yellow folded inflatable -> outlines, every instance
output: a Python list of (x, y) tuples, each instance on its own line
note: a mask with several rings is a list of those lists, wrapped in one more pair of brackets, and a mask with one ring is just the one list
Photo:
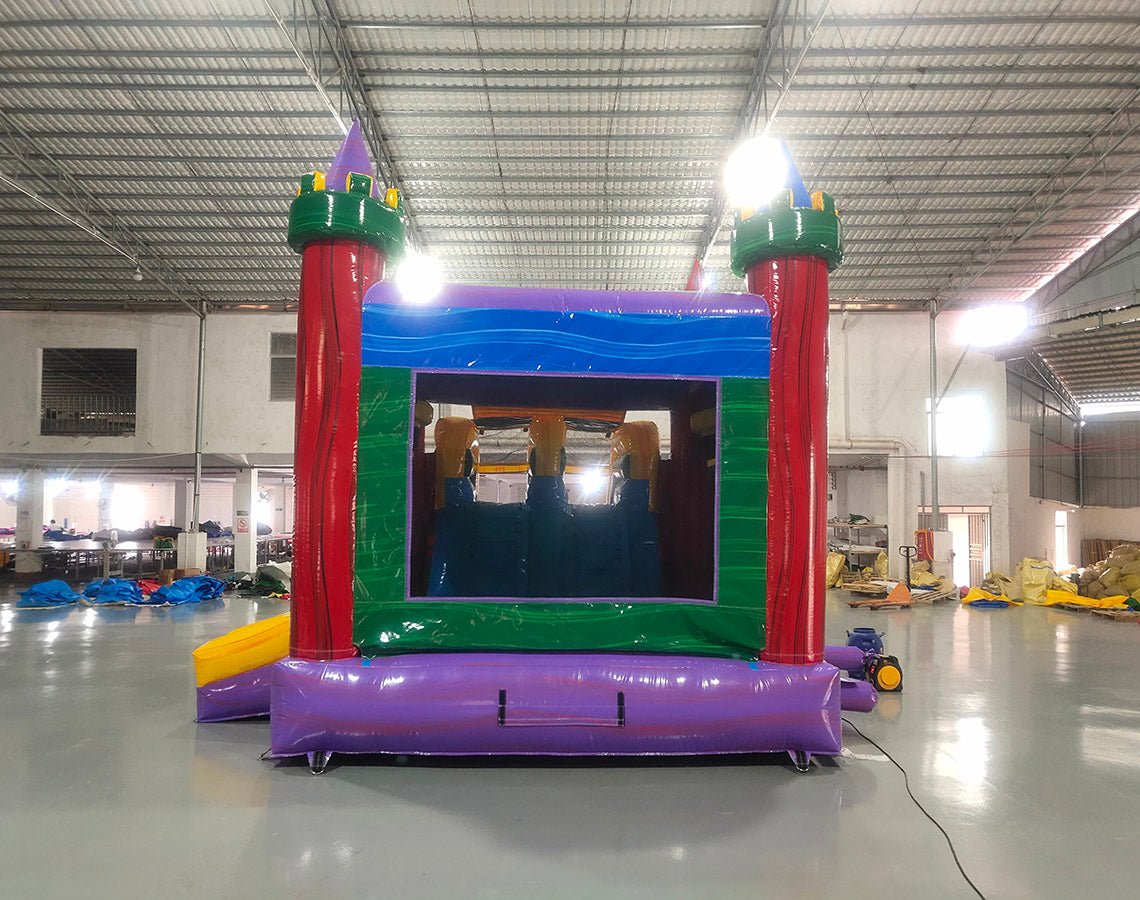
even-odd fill
[(223, 678), (228, 678), (277, 661), (288, 655), (290, 636), (290, 615), (286, 613), (241, 627), (201, 645), (193, 653), (197, 687), (201, 687)]
[(1048, 589), (1046, 593), (1046, 598), (1040, 605), (1048, 606), (1062, 604), (1101, 609), (1127, 609), (1128, 607), (1125, 602), (1128, 598), (1124, 595), (1096, 599), (1082, 596), (1062, 590)]
[(1019, 599), (1013, 599), (1003, 594), (996, 594), (989, 592), (977, 587), (972, 587), (961, 601), (962, 605), (969, 605), (978, 601), (999, 601), (1008, 603), (1012, 605), (1022, 605), (1023, 601)]

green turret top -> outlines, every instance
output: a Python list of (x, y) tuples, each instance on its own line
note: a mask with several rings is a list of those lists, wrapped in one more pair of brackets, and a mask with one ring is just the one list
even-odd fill
[(373, 179), (368, 175), (351, 173), (346, 177), (345, 191), (326, 190), (324, 173), (314, 172), (302, 176), (297, 196), (291, 205), (288, 232), (288, 244), (298, 253), (312, 240), (335, 238), (358, 240), (373, 245), (392, 260), (402, 255), (406, 232), (405, 213), (400, 192), (393, 188), (386, 191), (383, 200), (372, 197)]
[(756, 211), (745, 210), (737, 213), (731, 244), (731, 265), (736, 276), (743, 276), (749, 268), (767, 259), (792, 255), (814, 255), (826, 259), (829, 271), (836, 269), (843, 259), (842, 228), (833, 199), (828, 193), (816, 192), (811, 195), (812, 207), (794, 207), (790, 189), (764, 209)]

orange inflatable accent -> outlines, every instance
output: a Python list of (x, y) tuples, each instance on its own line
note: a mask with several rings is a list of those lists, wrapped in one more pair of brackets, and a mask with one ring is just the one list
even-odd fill
[(567, 428), (564, 417), (544, 414), (533, 416), (529, 430), (531, 450), (531, 474), (537, 476), (555, 476), (562, 475), (564, 470), (564, 451)]
[(622, 458), (628, 457), (629, 463), (627, 477), (634, 480), (649, 480), (649, 510), (656, 511), (657, 505), (657, 485), (660, 454), (660, 440), (656, 424), (651, 421), (636, 421), (627, 423), (614, 430), (611, 435), (610, 470), (615, 472)]
[[(442, 508), (445, 494), (444, 487), (446, 479), (468, 477), (478, 470), (479, 453), (477, 428), (471, 419), (460, 417), (444, 417), (436, 421), (434, 430), (435, 450), (435, 508)], [(468, 460), (468, 450), (472, 454)]]

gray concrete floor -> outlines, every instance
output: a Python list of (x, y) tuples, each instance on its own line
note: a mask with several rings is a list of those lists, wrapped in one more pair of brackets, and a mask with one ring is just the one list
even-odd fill
[[(0, 894), (11, 897), (305, 896), (494, 898), (969, 897), (941, 836), (907, 799), (899, 771), (848, 729), (846, 757), (803, 776), (766, 759), (692, 765), (571, 764), (342, 764), (317, 779), (303, 767), (258, 761), (268, 742), (266, 721), (196, 726), (190, 650), (199, 643), (237, 625), (282, 611), (281, 604), (231, 599), (196, 609), (15, 611), (12, 591), (0, 589)], [(909, 769), (914, 790), (952, 835), (967, 869), (990, 898), (1136, 897), (1134, 850), (1140, 819), (1140, 627), (1038, 608), (987, 612), (949, 606), (857, 615), (833, 596), (827, 635), (837, 643), (854, 624), (878, 625), (905, 666), (905, 693), (886, 696), (875, 714), (850, 716)]]

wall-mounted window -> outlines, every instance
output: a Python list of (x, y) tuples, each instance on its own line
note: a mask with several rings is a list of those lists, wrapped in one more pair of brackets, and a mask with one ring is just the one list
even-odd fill
[(270, 401), (295, 401), (296, 362), (297, 350), (297, 335), (293, 333), (270, 333)]
[(1030, 430), (1029, 440), (1030, 496), (1074, 504), (1080, 501), (1078, 446), (1079, 415), (1054, 391), (1025, 375), (1007, 368), (1007, 414), (1009, 418), (1027, 424)]
[(42, 352), (41, 393), (41, 435), (125, 436), (135, 434), (136, 404), (136, 377), (137, 353), (135, 349), (92, 348), (44, 348)]

